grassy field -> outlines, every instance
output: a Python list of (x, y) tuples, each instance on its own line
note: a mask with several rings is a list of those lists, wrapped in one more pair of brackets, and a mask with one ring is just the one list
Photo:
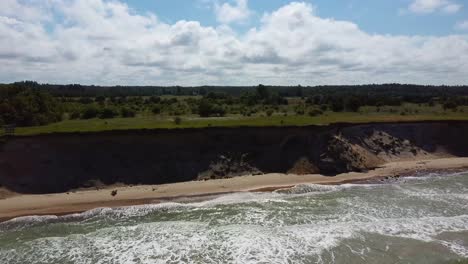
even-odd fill
[(85, 120), (68, 120), (44, 126), (30, 127), (20, 127), (16, 129), (15, 135), (29, 135), (53, 133), (86, 132), (106, 131), (113, 130), (148, 129), (166, 128), (164, 129), (187, 128), (222, 127), (233, 127), (246, 126), (251, 127), (274, 126), (292, 126), (323, 125), (340, 122), (358, 123), (373, 122), (421, 121), (438, 120), (468, 120), (468, 114), (463, 112), (428, 113), (404, 115), (398, 114), (369, 112), (353, 113), (346, 112), (342, 113), (328, 112), (319, 116), (313, 117), (306, 115), (286, 115), (281, 114), (270, 116), (258, 116), (246, 117), (239, 115), (234, 115), (217, 118), (201, 118), (197, 116), (182, 116), (180, 124), (176, 124), (173, 117), (166, 116), (142, 115), (132, 118), (95, 119)]

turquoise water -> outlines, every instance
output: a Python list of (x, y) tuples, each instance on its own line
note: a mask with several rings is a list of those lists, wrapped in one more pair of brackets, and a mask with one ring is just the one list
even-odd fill
[(0, 263), (213, 263), (457, 263), (455, 261), (468, 258), (468, 174), (459, 173), (447, 175), (425, 175), (428, 177), (409, 177), (391, 183), (378, 185), (362, 184), (335, 186), (303, 185), (286, 192), (264, 193), (241, 193), (223, 196), (212, 200), (189, 204), (170, 203), (115, 209), (97, 209), (85, 213), (62, 217), (45, 216), (20, 218), (0, 224)]

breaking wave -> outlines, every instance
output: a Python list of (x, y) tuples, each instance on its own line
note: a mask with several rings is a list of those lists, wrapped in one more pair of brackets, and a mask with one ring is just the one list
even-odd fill
[[(447, 175), (432, 175), (428, 177), (410, 177), (386, 184), (304, 185), (271, 193), (235, 193), (196, 203), (167, 203), (118, 208), (100, 208), (82, 213), (65, 216), (35, 216), (18, 218), (0, 224), (0, 263), (268, 263), (360, 263), (364, 261), (386, 263), (403, 259), (411, 263), (439, 263), (443, 261), (468, 257), (468, 175), (463, 173)], [(407, 253), (413, 247), (415, 252)]]

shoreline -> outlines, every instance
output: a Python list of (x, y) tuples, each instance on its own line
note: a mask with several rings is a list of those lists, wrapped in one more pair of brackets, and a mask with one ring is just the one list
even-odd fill
[[(387, 163), (373, 170), (361, 173), (357, 172), (346, 173), (331, 177), (316, 174), (308, 175), (289, 175), (276, 173), (253, 176), (250, 175), (228, 179), (185, 182), (160, 185), (148, 185), (116, 187), (112, 188), (111, 186), (98, 190), (83, 190), (65, 193), (32, 195), (17, 195), (0, 200), (0, 222), (23, 216), (42, 215), (54, 215), (59, 216), (83, 212), (97, 208), (108, 207), (112, 208), (148, 204), (162, 203), (171, 201), (182, 202), (192, 202), (237, 192), (269, 192), (281, 189), (287, 189), (302, 184), (313, 184), (336, 185), (372, 181), (377, 183), (387, 177), (401, 177), (435, 171), (468, 170), (468, 158), (453, 158), (403, 161)], [(115, 196), (110, 195), (113, 190), (118, 190)]]

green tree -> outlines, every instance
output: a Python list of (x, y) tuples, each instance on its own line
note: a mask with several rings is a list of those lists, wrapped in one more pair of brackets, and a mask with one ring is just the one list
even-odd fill
[(159, 115), (161, 112), (161, 106), (157, 105), (153, 107), (152, 110), (153, 113)]
[(257, 95), (261, 100), (265, 100), (269, 98), (270, 97), (270, 93), (269, 89), (265, 86), (261, 84), (259, 86), (258, 84), (256, 91)]
[(99, 109), (95, 106), (93, 105), (89, 105), (91, 106), (86, 107), (83, 111), (81, 115), (81, 118), (84, 119), (90, 119), (95, 118), (97, 117), (99, 113)]
[(349, 111), (353, 112), (357, 112), (359, 109), (361, 105), (361, 102), (358, 97), (353, 96), (348, 98), (347, 97), (345, 104), (345, 108)]
[(199, 104), (198, 110), (198, 114), (202, 117), (219, 116), (224, 116), (226, 111), (223, 107), (217, 104), (212, 103), (210, 100), (202, 99)]
[(457, 108), (458, 106), (457, 102), (456, 101), (452, 99), (453, 100), (449, 100), (445, 102), (444, 102), (443, 106), (444, 110), (450, 109), (453, 110)]
[(98, 115), (100, 119), (109, 119), (113, 118), (118, 115), (118, 113), (115, 109), (108, 107), (102, 108)]
[(344, 103), (342, 98), (338, 97), (339, 98), (334, 98), (331, 102), (331, 110), (334, 112), (342, 112), (344, 109)]
[(104, 104), (106, 100), (106, 97), (102, 96), (98, 96), (95, 98), (95, 102), (99, 103), (100, 104)]
[(182, 122), (182, 121), (181, 117), (178, 116), (174, 118), (174, 122), (176, 125), (180, 125)]
[(57, 122), (62, 120), (63, 110), (58, 101), (49, 94), (35, 89), (25, 89), (25, 90), (12, 97), (11, 103), (8, 101), (4, 102), (2, 108), (6, 110), (6, 112), (1, 111), (0, 115), (3, 120), (9, 123), (15, 123), (20, 126), (31, 126), (44, 125), (50, 123)]
[(120, 112), (122, 117), (127, 118), (135, 117), (136, 116), (136, 112), (132, 109), (127, 107), (122, 107)]

